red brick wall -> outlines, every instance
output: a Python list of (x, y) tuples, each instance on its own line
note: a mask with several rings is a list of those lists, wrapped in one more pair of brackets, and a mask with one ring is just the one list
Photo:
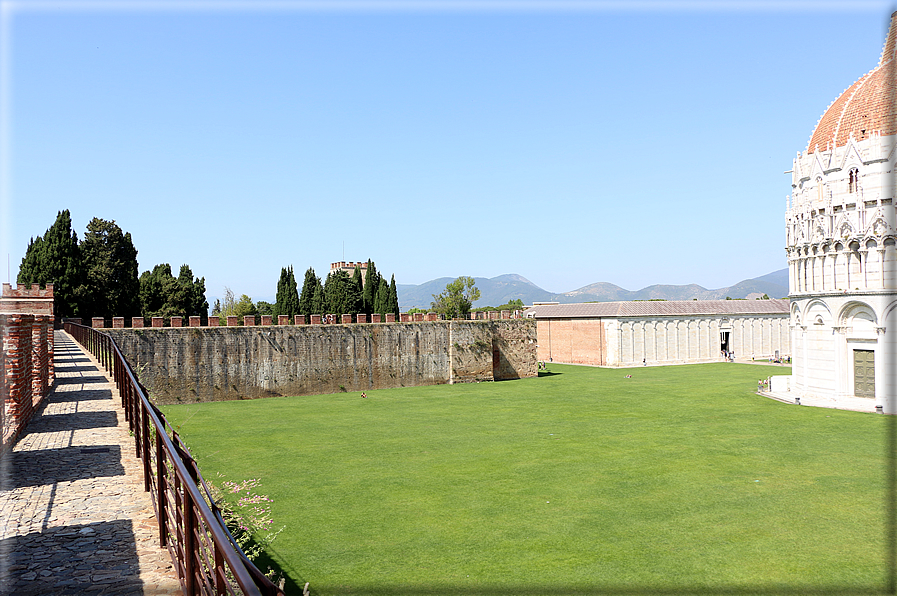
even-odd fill
[(550, 320), (537, 320), (537, 331), (538, 343), (537, 358), (542, 361), (550, 361), (574, 364), (606, 365), (606, 355), (605, 350), (606, 342), (604, 324), (602, 319), (582, 319), (572, 320), (568, 319)]
[(0, 370), (0, 396), (4, 405), (2, 420), (2, 450), (9, 449), (30, 420), (39, 404), (50, 392), (55, 376), (52, 360), (54, 351), (52, 315), (10, 314), (0, 314), (0, 341), (2, 345), (2, 366)]

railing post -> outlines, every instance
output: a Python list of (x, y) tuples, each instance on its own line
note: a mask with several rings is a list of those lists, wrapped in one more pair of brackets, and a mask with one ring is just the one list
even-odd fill
[(143, 463), (145, 483), (146, 491), (150, 490), (151, 477), (150, 446), (150, 429), (148, 412), (144, 411), (143, 420), (142, 436), (143, 442)]
[(156, 429), (156, 450), (157, 480), (156, 484), (157, 490), (157, 508), (160, 533), (160, 546), (164, 547), (167, 546), (167, 526), (168, 522), (166, 506), (167, 502), (166, 495), (167, 485), (165, 459), (165, 453), (159, 429)]
[[(138, 405), (135, 411), (136, 416), (133, 430), (135, 437), (135, 456), (139, 458), (141, 454), (140, 445), (141, 447), (141, 437), (142, 427), (141, 416), (142, 406)], [(143, 416), (147, 415), (144, 411)]]
[(194, 531), (195, 521), (195, 514), (190, 491), (184, 488), (183, 493), (183, 533), (184, 541), (183, 548), (185, 583), (185, 593), (190, 596), (196, 593), (195, 584), (195, 535)]
[(215, 578), (216, 596), (224, 596), (226, 588), (227, 582), (222, 552), (217, 543), (213, 543), (214, 549)]

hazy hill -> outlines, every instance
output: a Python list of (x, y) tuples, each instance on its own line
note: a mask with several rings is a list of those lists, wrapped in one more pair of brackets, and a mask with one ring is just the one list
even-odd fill
[[(782, 269), (757, 278), (745, 280), (724, 288), (707, 289), (695, 284), (683, 285), (653, 285), (633, 292), (607, 282), (594, 283), (572, 291), (554, 294), (542, 289), (520, 275), (508, 274), (490, 278), (474, 277), (482, 297), (473, 306), (498, 306), (514, 299), (522, 299), (528, 306), (537, 301), (556, 301), (562, 303), (597, 302), (656, 299), (673, 300), (743, 298), (753, 298), (766, 294), (772, 298), (785, 298), (788, 294), (788, 269)], [(413, 307), (428, 308), (434, 294), (440, 294), (454, 278), (443, 277), (418, 285), (398, 284), (397, 288), (400, 306), (403, 311)]]

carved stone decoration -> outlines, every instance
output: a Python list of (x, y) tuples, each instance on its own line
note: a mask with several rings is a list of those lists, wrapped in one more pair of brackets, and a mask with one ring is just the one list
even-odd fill
[(871, 227), (872, 234), (876, 236), (880, 237), (884, 235), (888, 232), (889, 228), (887, 222), (880, 216), (875, 219)]
[(827, 235), (825, 227), (825, 222), (822, 216), (817, 216), (815, 228), (815, 234), (816, 238), (820, 240), (825, 239)]
[(849, 238), (853, 235), (853, 231), (852, 227), (848, 221), (843, 221), (839, 227), (839, 236), (845, 240)]

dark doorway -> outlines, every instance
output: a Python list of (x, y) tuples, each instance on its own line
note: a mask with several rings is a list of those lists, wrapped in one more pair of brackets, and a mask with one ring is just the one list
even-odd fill
[(721, 337), (721, 345), (720, 350), (726, 354), (730, 352), (730, 331), (723, 331), (720, 333)]

